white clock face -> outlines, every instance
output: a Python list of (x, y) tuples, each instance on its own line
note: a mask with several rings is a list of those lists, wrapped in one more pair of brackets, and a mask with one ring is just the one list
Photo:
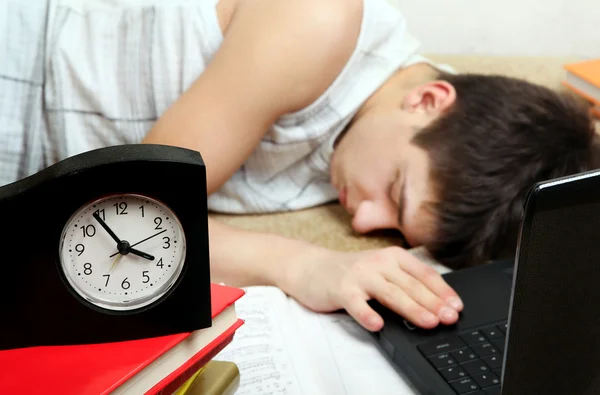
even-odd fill
[(62, 268), (66, 278), (75, 291), (85, 299), (97, 306), (112, 310), (132, 310), (148, 305), (163, 296), (173, 285), (181, 274), (185, 258), (186, 242), (183, 230), (180, 223), (172, 211), (159, 201), (139, 195), (125, 194), (112, 195), (84, 205), (71, 217), (64, 227), (60, 243), (59, 254)]

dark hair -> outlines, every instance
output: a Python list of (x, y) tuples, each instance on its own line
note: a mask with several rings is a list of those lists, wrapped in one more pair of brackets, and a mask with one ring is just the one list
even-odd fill
[(509, 77), (467, 74), (449, 75), (443, 74), (440, 78), (452, 84), (456, 91), (456, 100), (449, 110), (430, 125), (417, 133), (413, 141), (428, 152), (431, 162), (431, 177), (435, 186), (437, 200), (429, 208), (436, 217), (438, 226), (431, 242), (425, 245), (434, 258), (454, 269), (481, 263), (488, 259), (494, 259), (507, 250), (514, 253), (522, 208), (528, 191), (537, 182), (597, 168), (600, 148), (591, 117), (585, 107), (575, 98), (526, 81)]

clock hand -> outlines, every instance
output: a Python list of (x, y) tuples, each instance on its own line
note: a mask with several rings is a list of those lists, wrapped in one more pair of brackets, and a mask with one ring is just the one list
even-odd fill
[(121, 242), (121, 241), (116, 235), (100, 217), (97, 213), (94, 213), (93, 216), (107, 232), (116, 242), (118, 244), (122, 243)]
[(117, 253), (111, 255), (109, 258), (111, 258), (116, 255), (119, 254), (122, 256), (131, 253), (138, 256), (142, 257), (151, 261), (155, 259), (154, 256), (136, 249), (132, 248), (132, 246), (125, 240), (121, 241), (120, 241), (117, 247), (118, 251)]
[(115, 259), (112, 266), (111, 267), (109, 271), (109, 273), (112, 272), (112, 271), (115, 267), (117, 263), (120, 259), (122, 256), (120, 253)]
[(133, 247), (142, 243), (150, 239), (163, 233), (167, 231), (167, 229), (165, 229), (161, 231), (136, 243), (130, 246)]
[[(140, 241), (136, 243), (131, 245), (130, 248), (138, 245), (144, 242), (161, 234), (167, 231), (167, 229), (165, 229), (161, 231)], [(111, 255), (109, 256), (112, 257), (118, 254), (120, 252), (117, 252)]]
[(153, 260), (155, 259), (154, 256), (138, 250), (130, 247), (128, 251), (130, 253), (144, 258), (152, 261)]

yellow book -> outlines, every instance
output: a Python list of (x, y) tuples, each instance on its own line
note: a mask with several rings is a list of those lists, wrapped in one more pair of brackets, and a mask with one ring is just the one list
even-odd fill
[(202, 368), (191, 377), (176, 391), (174, 395), (233, 395), (238, 388), (240, 379), (239, 370), (236, 364), (232, 362), (211, 360)]

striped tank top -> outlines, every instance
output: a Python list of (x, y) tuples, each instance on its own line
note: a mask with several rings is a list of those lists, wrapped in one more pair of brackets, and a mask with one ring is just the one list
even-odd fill
[[(8, 0), (0, 4), (0, 42), (9, 51), (0, 63), (0, 173), (0, 185), (25, 177), (61, 159), (93, 149), (120, 144), (139, 143), (158, 118), (192, 83), (209, 63), (223, 40), (217, 17), (215, 0)], [(338, 197), (329, 180), (329, 164), (335, 139), (348, 124), (361, 105), (399, 68), (427, 60), (418, 54), (419, 42), (409, 34), (403, 15), (385, 0), (365, 0), (359, 37), (351, 57), (339, 75), (320, 97), (304, 109), (282, 116), (272, 125), (248, 159), (221, 188), (208, 198), (209, 210), (228, 213), (260, 213), (301, 209), (323, 204)]]

